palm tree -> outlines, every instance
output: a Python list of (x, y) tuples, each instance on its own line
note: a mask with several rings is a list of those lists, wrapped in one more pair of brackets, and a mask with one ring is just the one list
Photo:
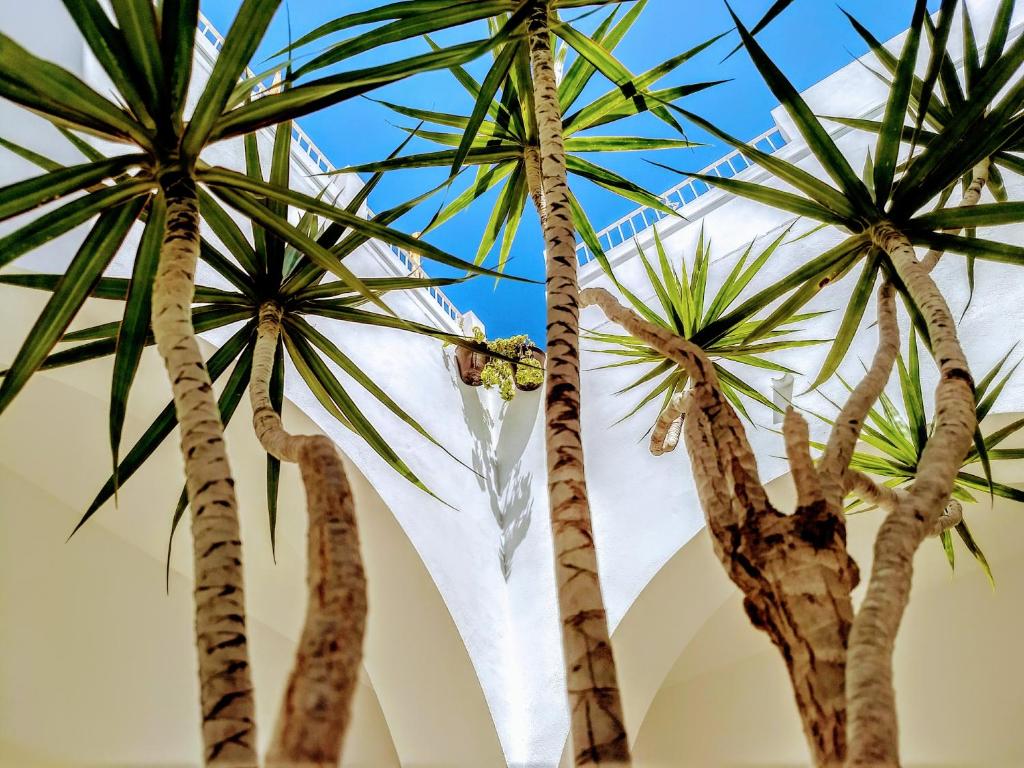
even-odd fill
[[(796, 191), (786, 191), (735, 178), (697, 177), (739, 195), (846, 230), (848, 238), (744, 302), (706, 329), (711, 340), (749, 312), (788, 295), (776, 313), (792, 313), (859, 264), (864, 264), (833, 347), (816, 382), (828, 378), (845, 356), (880, 272), (885, 275), (878, 292), (879, 346), (866, 374), (842, 408), (817, 467), (810, 458), (806, 422), (790, 409), (783, 430), (798, 497), (796, 515), (782, 515), (767, 502), (743, 431), (701, 349), (625, 310), (606, 292), (588, 291), (583, 302), (599, 304), (612, 319), (659, 347), (686, 369), (693, 383), (686, 407), (685, 434), (702, 502), (720, 561), (746, 596), (745, 607), (754, 625), (768, 632), (785, 657), (814, 761), (822, 765), (898, 765), (898, 747), (891, 663), (894, 639), (908, 599), (913, 553), (939, 522), (975, 433), (976, 415), (972, 376), (946, 302), (914, 250), (915, 245), (1010, 263), (1024, 262), (1024, 247), (953, 234), (954, 230), (1022, 221), (1024, 213), (1019, 203), (997, 203), (919, 213), (925, 205), (999, 149), (1019, 130), (1018, 114), (1024, 102), (1024, 83), (1010, 81), (1024, 59), (1024, 40), (1018, 39), (989, 62), (960, 110), (923, 149), (898, 170), (898, 151), (905, 126), (926, 8), (919, 0), (897, 67), (873, 157), (861, 181), (803, 99), (735, 15), (736, 26), (756, 67), (835, 186), (781, 159), (744, 147), (746, 155)], [(912, 487), (892, 503), (877, 538), (867, 596), (855, 616), (849, 594), (859, 577), (846, 549), (842, 498), (854, 480), (847, 469), (864, 420), (887, 382), (900, 346), (893, 291), (902, 293), (912, 318), (940, 369), (932, 434), (921, 453)], [(700, 118), (673, 106), (674, 110), (736, 148), (742, 144)], [(934, 47), (924, 86), (939, 76), (942, 46)]]
[[(750, 422), (743, 397), (781, 413), (777, 405), (763, 395), (760, 391), (724, 366), (724, 362), (789, 374), (797, 372), (768, 358), (767, 353), (826, 343), (822, 340), (790, 338), (799, 329), (785, 327), (817, 317), (820, 313), (787, 316), (765, 334), (767, 341), (748, 343), (747, 339), (764, 322), (763, 318), (734, 319), (735, 326), (704, 348), (704, 330), (733, 305), (757, 273), (781, 245), (791, 230), (791, 225), (768, 244), (748, 263), (756, 241), (747, 246), (714, 295), (708, 293), (711, 241), (705, 234), (702, 226), (693, 259), (692, 273), (688, 271), (685, 258), (681, 258), (679, 269), (673, 268), (656, 227), (653, 234), (658, 258), (657, 270), (637, 242), (636, 247), (650, 286), (660, 304), (660, 314), (622, 284), (609, 266), (606, 273), (636, 312), (647, 321), (702, 348), (712, 361), (726, 399)], [(584, 337), (602, 343), (597, 351), (623, 360), (598, 367), (604, 369), (642, 365), (647, 368), (638, 378), (615, 394), (623, 394), (654, 381), (654, 386), (621, 420), (629, 418), (660, 396), (659, 416), (651, 433), (650, 450), (656, 456), (675, 449), (681, 433), (683, 402), (689, 382), (688, 374), (660, 351), (629, 335), (590, 331)]]
[[(681, 132), (664, 104), (712, 84), (708, 83), (651, 92), (650, 86), (712, 40), (636, 78), (610, 54), (646, 2), (638, 2), (615, 28), (609, 18), (589, 37), (558, 16), (560, 11), (611, 4), (618, 0), (492, 0), (460, 4), (455, 11), (438, 2), (395, 3), (331, 21), (296, 41), (296, 47), (363, 24), (390, 21), (371, 32), (334, 43), (296, 71), (314, 71), (415, 29), (420, 34), (486, 19), (499, 34), (513, 31), (507, 44), (495, 49), (494, 61), (479, 85), (462, 70), (452, 70), (474, 97), (474, 107), (468, 118), (401, 108), (406, 114), (458, 128), (462, 134), (426, 134), (457, 149), (391, 166), (451, 164), (454, 176), (465, 162), (481, 166), (475, 185), (456, 200), (429, 226), (436, 226), (508, 175), (509, 179), (493, 212), (477, 257), (483, 258), (505, 226), (499, 264), (505, 263), (528, 194), (537, 210), (546, 245), (547, 355), (545, 395), (549, 499), (574, 759), (577, 765), (596, 763), (628, 764), (630, 759), (619, 688), (601, 589), (585, 476), (580, 421), (579, 335), (576, 230), (599, 259), (605, 259), (598, 241), (567, 184), (570, 171), (667, 214), (673, 213), (661, 201), (625, 179), (569, 153), (684, 146), (684, 140), (645, 140), (634, 137), (570, 137), (573, 133), (648, 110)], [(612, 81), (616, 88), (588, 106), (563, 118), (596, 71)], [(556, 76), (554, 37), (579, 54), (560, 85)], [(771, 7), (762, 27), (791, 2), (782, 0)]]
[[(926, 145), (951, 122), (972, 98), (985, 70), (1002, 54), (1009, 34), (1014, 0), (1001, 0), (991, 28), (982, 60), (968, 7), (963, 7), (963, 74), (946, 47), (955, 15), (955, 3), (947, 2), (941, 10), (938, 25), (934, 24), (929, 16), (925, 17), (926, 30), (936, 55), (930, 58), (930, 68), (923, 80), (915, 76), (910, 95), (910, 107), (915, 115), (914, 125), (904, 128), (902, 140), (914, 149), (916, 144)], [(1002, 172), (1024, 173), (1024, 136), (1007, 131), (989, 157), (983, 158), (959, 180), (962, 191), (960, 207), (977, 205), (987, 187), (996, 201), (1005, 202), (1007, 198)], [(898, 59), (881, 44), (861, 22), (846, 13), (853, 27), (866, 42), (888, 74), (869, 68), (881, 80), (891, 86), (890, 78), (896, 74)], [(828, 117), (836, 122), (853, 128), (878, 133), (881, 122), (860, 118)], [(968, 254), (966, 258), (968, 282), (972, 297), (975, 287), (975, 256)], [(933, 266), (941, 258), (942, 250), (933, 247), (922, 260), (925, 265)], [(952, 196), (957, 185), (954, 180), (940, 195), (937, 207), (942, 208)], [(949, 233), (958, 234), (961, 228), (953, 228)], [(938, 75), (931, 75), (933, 67)]]
[[(234, 489), (223, 441), (223, 427), (210, 376), (196, 342), (191, 309), (194, 293), (194, 273), (200, 250), (199, 222), (203, 183), (247, 213), (253, 212), (252, 192), (244, 175), (200, 178), (202, 149), (214, 142), (239, 136), (325, 107), (415, 73), (471, 60), (492, 43), (471, 43), (379, 67), (319, 78), (293, 88), (251, 99), (252, 79), (238, 83), (280, 0), (244, 0), (190, 117), (183, 116), (191, 75), (198, 10), (198, 0), (167, 0), (159, 5), (116, 0), (112, 19), (97, 0), (64, 3), (87, 44), (113, 83), (120, 103), (107, 99), (65, 69), (38, 58), (7, 37), (0, 35), (0, 95), (64, 127), (83, 131), (129, 148), (127, 153), (54, 170), (0, 190), (0, 221), (57, 200), (63, 203), (3, 238), (0, 266), (98, 216), (0, 385), (0, 412), (4, 410), (46, 358), (94, 287), (135, 221), (145, 218), (145, 228), (127, 295), (125, 320), (115, 361), (115, 403), (122, 403), (147, 332), (146, 313), (172, 385), (192, 518), (195, 571), (196, 623), (206, 762), (256, 765), (254, 710), (247, 649), (241, 551)], [(274, 222), (278, 236), (365, 297), (379, 301), (348, 269), (288, 223)], [(112, 415), (112, 435), (119, 432), (124, 413)], [(271, 228), (271, 216), (261, 213), (260, 223)]]
[[(436, 444), (424, 428), (307, 319), (316, 317), (411, 330), (464, 346), (470, 342), (427, 326), (360, 308), (368, 299), (341, 280), (322, 281), (326, 273), (305, 251), (316, 250), (340, 261), (369, 239), (368, 231), (389, 242), (411, 245), (414, 239), (385, 226), (437, 190), (377, 215), (369, 222), (357, 218), (357, 212), (381, 178), (377, 175), (342, 209), (324, 208), (333, 221), (320, 232), (320, 217), (305, 211), (296, 229), (311, 238), (302, 252), (279, 237), (288, 219), (287, 205), (262, 197), (237, 204), (253, 215), (253, 246), (216, 199), (225, 192), (213, 185), (214, 195), (202, 193), (203, 216), (228, 253), (202, 238), (199, 257), (232, 283), (232, 291), (197, 285), (192, 313), (194, 327), (207, 331), (244, 321), (244, 325), (211, 358), (209, 368), (214, 381), (233, 364), (234, 370), (218, 401), (221, 421), (227, 426), (248, 384), (253, 407), (255, 432), (268, 452), (267, 495), (271, 544), (275, 541), (280, 460), (299, 462), (305, 482), (310, 516), (308, 613), (296, 662), (270, 759), (337, 761), (361, 658), (366, 598), (355, 520), (343, 464), (328, 437), (292, 437), (283, 430), (279, 417), (285, 381), (281, 346), (311, 390), (332, 415), (365, 440), (397, 473), (427, 490), (358, 407), (326, 363), (331, 360), (408, 425)], [(112, 437), (116, 467), (75, 528), (83, 526), (145, 462), (176, 426), (173, 402), (166, 407), (119, 465), (115, 457), (134, 370), (119, 371), (116, 364), (110, 409), (117, 417)], [(105, 323), (64, 334), (62, 342), (82, 342), (48, 356), (39, 367), (44, 370), (125, 352), (122, 338), (136, 339), (129, 327), (133, 313), (126, 309), (123, 322)], [(363, 279), (362, 284), (378, 299), (386, 292), (440, 286), (460, 281), (455, 278), (396, 277)], [(289, 189), (290, 125), (278, 126), (270, 181), (283, 191)], [(129, 279), (101, 277), (90, 295), (94, 298), (132, 302), (132, 283)], [(51, 291), (59, 285), (60, 274), (0, 274), (0, 283)], [(264, 183), (256, 138), (252, 133), (245, 140), (247, 176), (256, 183)], [(459, 261), (417, 239), (417, 248), (435, 259), (458, 267)], [(10, 150), (53, 169), (57, 165), (11, 142), (3, 142)], [(167, 565), (174, 532), (189, 500), (183, 488), (173, 517)], [(101, 157), (90, 145), (68, 134), (89, 158)], [(318, 199), (292, 195), (289, 202), (311, 204)], [(332, 718), (317, 714), (327, 701)], [(152, 334), (141, 338), (142, 345), (152, 345)], [(468, 264), (469, 270), (489, 272)]]

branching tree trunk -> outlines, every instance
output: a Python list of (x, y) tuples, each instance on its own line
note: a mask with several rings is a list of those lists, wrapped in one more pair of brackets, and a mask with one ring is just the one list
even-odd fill
[[(964, 192), (959, 207), (963, 208), (972, 207), (979, 203), (982, 191), (988, 183), (990, 175), (991, 161), (986, 158), (976, 165), (972, 172), (972, 181)], [(930, 272), (938, 262), (943, 254), (941, 250), (933, 249), (927, 252), (921, 260), (921, 265), (925, 270)], [(961, 228), (945, 230), (946, 234), (957, 234)]]
[(191, 320), (195, 270), (199, 251), (199, 208), (194, 179), (179, 173), (161, 179), (167, 202), (166, 226), (152, 298), (152, 329), (172, 384), (174, 404), (180, 428), (192, 525), (195, 589), (195, 611), (205, 761), (211, 765), (257, 767), (254, 697), (247, 648), (241, 545), (236, 500), (223, 437), (223, 427), (209, 377), (196, 340)]
[(853, 626), (849, 642), (847, 686), (850, 715), (850, 766), (898, 766), (899, 754), (894, 690), (892, 683), (892, 657), (897, 631), (909, 598), (914, 554), (922, 541), (934, 528), (949, 501), (957, 471), (971, 444), (976, 422), (973, 382), (948, 306), (904, 234), (884, 222), (871, 228), (873, 243), (885, 252), (927, 324), (933, 356), (939, 368), (940, 381), (936, 389), (934, 427), (919, 462), (916, 477), (905, 498), (888, 514), (877, 535), (869, 587)]
[(683, 429), (701, 502), (716, 553), (730, 577), (745, 594), (744, 606), (753, 624), (768, 634), (785, 659), (808, 741), (817, 766), (841, 766), (845, 752), (845, 715), (844, 682), (846, 640), (853, 617), (850, 593), (859, 578), (856, 566), (846, 552), (844, 516), (825, 504), (821, 481), (808, 453), (806, 422), (790, 409), (784, 425), (787, 451), (799, 494), (796, 512), (787, 516), (773, 508), (758, 477), (756, 462), (739, 418), (722, 393), (713, 366), (698, 346), (646, 321), (622, 305), (606, 290), (593, 288), (581, 292), (582, 305), (598, 305), (609, 319), (625, 328), (632, 335), (673, 360), (689, 374), (691, 385), (685, 400)]
[[(914, 483), (906, 490), (888, 489), (848, 466), (866, 416), (888, 381), (900, 345), (892, 285), (883, 282), (878, 294), (879, 342), (871, 367), (841, 409), (817, 468), (809, 455), (806, 422), (789, 408), (783, 428), (788, 459), (797, 491), (797, 509), (785, 516), (768, 504), (742, 424), (720, 390), (713, 367), (698, 347), (648, 322), (622, 306), (604, 289), (588, 289), (581, 294), (583, 305), (598, 304), (608, 318), (685, 369), (692, 383), (686, 399), (684, 432), (701, 501), (715, 548), (729, 576), (745, 593), (744, 605), (753, 624), (767, 632), (784, 656), (815, 764), (829, 766), (899, 766), (899, 755), (891, 662), (895, 639), (909, 597), (914, 554), (923, 539), (949, 529), (963, 517), (959, 504), (950, 501), (955, 476), (970, 446), (976, 423), (973, 383), (952, 316), (929, 272), (937, 258), (922, 264), (905, 235), (884, 221), (870, 228), (873, 244), (884, 252), (926, 323), (932, 352), (940, 371), (933, 431), (923, 451)], [(842, 502), (850, 489), (888, 511), (875, 540), (873, 564), (865, 598), (854, 618), (849, 594), (857, 583), (857, 567), (847, 554)], [(987, 165), (979, 166), (972, 189), (980, 194)], [(678, 417), (673, 407), (658, 420), (660, 426)], [(972, 194), (964, 204), (976, 204), (978, 194)]]
[(629, 764), (630, 756), (615, 665), (598, 572), (598, 565), (585, 481), (580, 421), (579, 315), (575, 232), (569, 202), (561, 119), (553, 60), (546, 0), (535, 0), (528, 23), (530, 53), (539, 144), (540, 186), (530, 189), (543, 226), (546, 249), (547, 326), (546, 435), (549, 498), (554, 547), (574, 759), (576, 764)]
[(267, 768), (334, 768), (339, 762), (361, 662), (367, 610), (366, 582), (363, 568), (352, 494), (341, 459), (332, 441), (324, 436), (294, 436), (287, 432), (272, 404), (269, 386), (282, 325), (282, 309), (271, 301), (261, 306), (250, 387), (254, 429), (263, 447), (277, 459), (299, 464), (306, 492), (309, 521), (308, 540), (308, 599), (305, 623), (267, 759)]

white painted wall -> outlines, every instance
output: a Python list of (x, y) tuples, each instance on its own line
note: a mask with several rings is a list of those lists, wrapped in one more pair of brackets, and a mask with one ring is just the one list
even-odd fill
[[(546, 494), (540, 393), (522, 393), (510, 404), (458, 382), (453, 359), (437, 342), (401, 333), (321, 322), (317, 324), (477, 475), (429, 444), (367, 397), (353, 393), (402, 456), (449, 507), (396, 477), (368, 448), (336, 425), (293, 375), (288, 389), (290, 425), (330, 434), (350, 461), (356, 477), (371, 592), (366, 684), (346, 764), (431, 766), (555, 766), (562, 754), (567, 728)], [(110, 370), (100, 363), (41, 375), (0, 422), (0, 539), (5, 547), (0, 598), (0, 765), (70, 765), (87, 754), (92, 764), (132, 763), (193, 764), (196, 734), (188, 593), (189, 553), (179, 533), (171, 598), (163, 598), (158, 578), (170, 511), (181, 479), (173, 446), (164, 446), (156, 464), (123, 489), (120, 508), (103, 510), (93, 527), (64, 547), (62, 533), (106, 474), (105, 393)], [(706, 762), (685, 762), (683, 745), (668, 733), (705, 684), (673, 699), (679, 660), (692, 642), (726, 642), (704, 624), (735, 608), (728, 585), (700, 533), (703, 523), (683, 451), (656, 459), (638, 442), (656, 414), (649, 408), (624, 424), (612, 427), (633, 401), (610, 394), (629, 380), (620, 372), (594, 372), (583, 377), (585, 446), (602, 577), (622, 677), (628, 725), (641, 754), (660, 764), (714, 764), (735, 755), (709, 751)], [(247, 425), (244, 403), (227, 437), (242, 499), (254, 654), (263, 676), (259, 702), (262, 732), (266, 737), (300, 617), (303, 534), (297, 476), (286, 471), (278, 564), (270, 562), (262, 494), (263, 460)], [(1024, 305), (1016, 299), (1017, 273), (979, 263), (979, 297), (962, 328), (975, 370), (984, 370), (1007, 349), (1024, 318)], [(771, 238), (789, 219), (766, 208), (714, 192), (700, 198), (689, 218), (701, 218), (714, 243), (718, 280), (751, 238)], [(13, 13), (0, 10), (0, 28), (31, 48), (100, 83), (58, 0), (40, 0)], [(873, 79), (854, 63), (807, 93), (816, 111), (870, 114), (882, 97)], [(3, 135), (69, 162), (75, 157), (52, 128), (0, 102)], [(10, 359), (43, 297), (3, 288), (0, 292), (0, 359)], [(148, 355), (130, 408), (133, 437), (169, 396), (158, 360)], [(765, 284), (839, 239), (837, 233), (821, 232), (779, 251), (758, 282)], [(58, 269), (85, 231), (67, 236), (18, 263), (19, 268)], [(777, 436), (765, 428), (750, 432), (766, 479), (784, 473)], [(399, 274), (388, 249), (371, 244), (350, 258), (360, 275)], [(671, 255), (691, 259), (698, 225), (680, 221), (660, 230)], [(936, 274), (957, 311), (966, 299), (962, 262), (950, 256)], [(428, 298), (394, 297), (390, 304), (403, 316), (437, 324), (446, 322)], [(611, 253), (621, 277), (645, 299), (650, 293), (627, 244)], [(786, 362), (812, 376), (826, 351), (818, 348), (787, 356)], [(7, 154), (0, 157), (0, 182), (27, 177), (34, 169)], [(209, 160), (241, 168), (240, 145), (228, 141), (210, 151)], [(865, 329), (843, 371), (852, 376), (872, 348), (872, 332)], [(857, 166), (867, 149), (867, 137), (846, 131), (838, 139)], [(822, 294), (816, 307), (841, 309), (850, 280)], [(814, 169), (806, 150), (794, 136), (782, 156)], [(1006, 391), (1002, 408), (1024, 411), (1024, 387)], [(834, 312), (808, 333), (828, 338), (840, 320)], [(138, 606), (142, 620), (116, 622), (118, 604)], [(38, 649), (42, 638), (62, 662), (51, 669)], [(592, 265), (581, 273), (585, 285), (607, 284)], [(113, 664), (122, 647), (132, 647), (131, 666)], [(72, 752), (53, 752), (52, 734), (60, 734)], [(90, 318), (108, 319), (110, 307), (89, 306)], [(124, 273), (133, 250), (126, 248), (113, 270)], [(295, 174), (312, 172), (303, 157), (295, 155)], [(588, 309), (583, 325), (600, 326), (600, 314)], [(755, 422), (771, 424), (768, 412), (752, 408)], [(585, 354), (584, 369), (601, 363), (599, 355)], [(1011, 194), (1024, 194), (1024, 182), (1012, 179)], [(768, 373), (752, 377), (770, 393)], [(992, 0), (975, 0), (971, 8), (992, 9)], [(340, 177), (349, 196), (358, 180)], [(161, 741), (144, 737), (159, 722)], [(160, 642), (146, 643), (158, 626)]]

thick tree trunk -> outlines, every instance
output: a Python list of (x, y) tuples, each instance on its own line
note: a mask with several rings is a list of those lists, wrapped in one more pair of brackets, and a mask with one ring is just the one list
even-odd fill
[(940, 379), (936, 390), (934, 428), (921, 457), (913, 486), (883, 523), (876, 538), (872, 570), (865, 599), (858, 612), (849, 639), (847, 678), (850, 726), (850, 750), (848, 766), (899, 766), (899, 756), (894, 689), (892, 683), (892, 656), (899, 625), (909, 599), (914, 555), (922, 540), (933, 531), (950, 498), (956, 473), (970, 446), (976, 422), (973, 382), (948, 306), (923, 265), (919, 263), (910, 241), (893, 226), (882, 222), (871, 229), (872, 242), (886, 253), (928, 326), (933, 355), (939, 367)]
[(536, 0), (528, 24), (530, 52), (538, 133), (542, 196), (533, 195), (541, 215), (546, 247), (547, 277), (546, 435), (549, 499), (555, 553), (556, 575), (562, 630), (574, 760), (576, 764), (628, 765), (630, 757), (618, 682), (598, 572), (598, 565), (584, 475), (583, 449), (580, 428), (579, 309), (574, 227), (569, 203), (561, 118), (550, 38), (547, 1)]
[(528, 147), (525, 151), (525, 167), (528, 190), (540, 220), (543, 232), (547, 225), (547, 207), (544, 193), (539, 150), (534, 147)]
[(282, 309), (274, 302), (261, 306), (250, 388), (254, 430), (264, 448), (279, 459), (299, 464), (305, 486), (309, 519), (308, 542), (308, 601), (304, 627), (267, 758), (267, 768), (334, 768), (339, 762), (361, 663), (367, 611), (367, 595), (352, 494), (340, 456), (331, 440), (324, 436), (294, 436), (286, 431), (271, 401), (269, 386), (281, 325)]
[(195, 271), (199, 249), (199, 209), (194, 179), (178, 173), (161, 179), (167, 202), (167, 217), (164, 238), (152, 298), (152, 329), (171, 380), (185, 466), (194, 551), (196, 631), (203, 721), (202, 728), (205, 763), (221, 766), (257, 766), (254, 698), (247, 650), (241, 542), (236, 502), (217, 403), (192, 327), (191, 314)]
[(858, 579), (857, 567), (845, 550), (845, 522), (841, 513), (825, 503), (821, 480), (809, 454), (806, 422), (790, 409), (784, 425), (787, 451), (798, 493), (797, 510), (788, 516), (773, 508), (758, 477), (756, 462), (739, 418), (722, 393), (713, 366), (701, 350), (692, 343), (642, 319), (601, 288), (581, 292), (582, 305), (598, 305), (607, 317), (638, 339), (667, 356), (687, 372), (692, 383), (685, 399), (684, 434), (698, 491), (716, 553), (730, 577), (745, 594), (744, 606), (753, 624), (767, 633), (785, 659), (805, 732), (816, 766), (840, 766), (846, 750), (844, 678), (846, 641), (853, 618), (850, 594)]

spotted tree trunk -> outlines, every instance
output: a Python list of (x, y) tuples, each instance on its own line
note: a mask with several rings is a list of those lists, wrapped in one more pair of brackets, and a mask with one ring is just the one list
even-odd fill
[[(549, 499), (557, 583), (574, 760), (577, 765), (627, 765), (630, 760), (621, 699), (598, 572), (598, 565), (584, 474), (583, 450), (580, 429), (580, 378), (578, 289), (574, 226), (570, 209), (560, 112), (551, 46), (547, 2), (536, 0), (529, 18), (528, 30), (539, 147), (540, 188), (530, 188), (542, 222), (546, 248), (547, 329), (546, 404), (546, 439)], [(536, 184), (536, 166), (526, 168)]]
[(204, 760), (209, 765), (256, 768), (257, 762), (254, 702), (247, 645), (240, 532), (234, 488), (223, 437), (223, 427), (209, 377), (195, 337), (191, 316), (195, 271), (199, 249), (199, 207), (194, 180), (183, 173), (164, 177), (161, 186), (167, 202), (167, 218), (152, 300), (152, 325), (154, 336), (172, 384), (174, 405), (180, 429), (188, 498), (191, 511), (195, 590), (195, 627), (199, 664)]
[(297, 436), (288, 433), (272, 404), (269, 385), (282, 326), (282, 309), (271, 301), (261, 306), (250, 386), (254, 430), (263, 447), (276, 458), (299, 465), (306, 493), (308, 517), (308, 592), (305, 622), (277, 721), (274, 737), (267, 758), (267, 768), (334, 768), (339, 762), (362, 658), (367, 608), (367, 594), (352, 493), (341, 459), (332, 441), (323, 435)]

